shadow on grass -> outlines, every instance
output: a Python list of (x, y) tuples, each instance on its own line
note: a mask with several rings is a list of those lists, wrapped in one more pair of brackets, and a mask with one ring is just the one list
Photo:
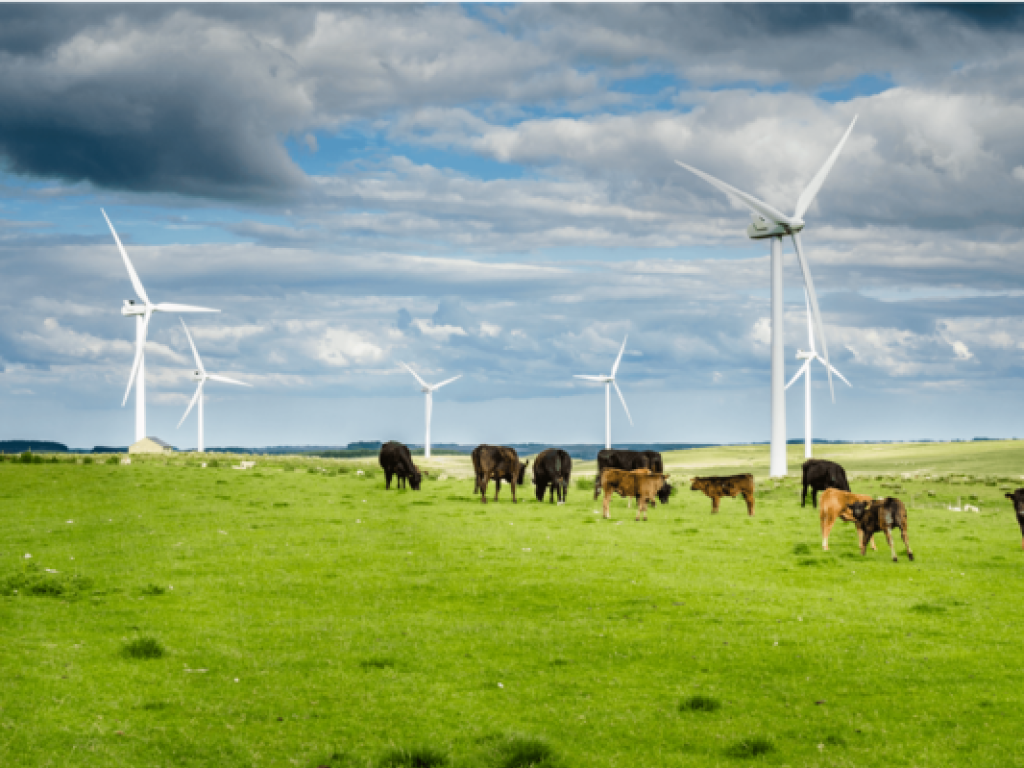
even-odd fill
[(751, 736), (742, 739), (733, 744), (725, 750), (725, 754), (730, 757), (737, 758), (752, 758), (762, 756), (770, 753), (775, 750), (775, 745), (772, 739), (762, 736)]
[(408, 749), (404, 748), (394, 748), (385, 753), (376, 764), (381, 768), (438, 768), (449, 765), (450, 761), (446, 753), (429, 746), (419, 746)]
[(680, 702), (679, 708), (681, 712), (714, 712), (721, 708), (721, 702), (713, 697), (700, 695), (694, 695)]
[(125, 644), (121, 650), (121, 655), (126, 658), (144, 660), (162, 658), (166, 652), (162, 645), (154, 638), (146, 636), (137, 638)]

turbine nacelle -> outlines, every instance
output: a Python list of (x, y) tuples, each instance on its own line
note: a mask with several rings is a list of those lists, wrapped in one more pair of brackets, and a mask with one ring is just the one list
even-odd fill
[(147, 308), (145, 304), (141, 304), (129, 299), (124, 301), (121, 313), (124, 317), (135, 316), (143, 316), (146, 314)]
[(796, 218), (787, 224), (778, 224), (756, 214), (752, 216), (753, 221), (747, 228), (746, 232), (748, 237), (752, 239), (765, 239), (776, 237), (788, 236), (803, 230), (805, 226), (805, 221)]
[(802, 360), (806, 360), (813, 359), (818, 356), (814, 351), (810, 351), (798, 350), (796, 354), (796, 358)]
[(199, 370), (194, 370), (191, 376), (192, 380), (197, 382), (201, 381), (205, 378), (205, 374)]

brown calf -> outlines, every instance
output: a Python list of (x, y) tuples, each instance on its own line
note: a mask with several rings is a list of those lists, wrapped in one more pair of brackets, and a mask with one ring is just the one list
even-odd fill
[(900, 528), (908, 558), (913, 562), (914, 556), (909, 545), (907, 529), (907, 513), (904, 504), (896, 498), (888, 497), (882, 500), (862, 501), (854, 502), (850, 508), (861, 536), (860, 548), (862, 556), (866, 553), (866, 543), (871, 541), (874, 534), (879, 530), (883, 532), (889, 544), (893, 561), (898, 562), (891, 533), (892, 528)]
[[(850, 505), (859, 501), (869, 502), (874, 498), (869, 495), (857, 494), (832, 488), (825, 490), (821, 498), (820, 507), (820, 517), (822, 536), (822, 546), (825, 551), (829, 551), (829, 538), (831, 531), (837, 520), (841, 519), (847, 522), (855, 522), (855, 518), (850, 509)], [(858, 527), (858, 544), (862, 543), (861, 538), (861, 531)], [(875, 549), (873, 540), (870, 545)]]
[(610, 498), (614, 492), (626, 498), (636, 498), (638, 502), (636, 521), (640, 520), (643, 513), (643, 520), (647, 521), (646, 510), (646, 502), (653, 501), (667, 484), (668, 475), (660, 474), (653, 474), (647, 469), (642, 469), (627, 471), (611, 468), (607, 468), (601, 474), (601, 487), (604, 493), (603, 518), (610, 519), (609, 506)]
[(691, 490), (704, 492), (713, 502), (713, 514), (719, 512), (719, 503), (722, 496), (735, 497), (741, 493), (746, 502), (749, 516), (754, 516), (754, 481), (751, 473), (724, 477), (696, 477), (692, 479)]

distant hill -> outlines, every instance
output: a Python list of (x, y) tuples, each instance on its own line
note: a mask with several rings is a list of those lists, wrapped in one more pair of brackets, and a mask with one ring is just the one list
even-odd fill
[(27, 451), (31, 451), (37, 453), (61, 453), (68, 452), (68, 448), (65, 444), (48, 441), (24, 440), (6, 440), (0, 442), (0, 452), (7, 454), (20, 453)]

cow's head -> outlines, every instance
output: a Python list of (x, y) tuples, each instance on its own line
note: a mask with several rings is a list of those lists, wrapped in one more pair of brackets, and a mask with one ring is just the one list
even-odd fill
[(423, 474), (416, 465), (413, 465), (413, 470), (408, 479), (409, 483), (413, 491), (419, 491), (420, 489), (422, 476)]
[(1024, 512), (1024, 488), (1016, 490), (1012, 493), (1005, 494), (1005, 497), (1009, 499), (1013, 504), (1015, 511), (1019, 513)]
[(869, 502), (862, 501), (858, 501), (849, 505), (849, 509), (854, 518), (859, 522), (863, 519), (869, 505)]
[(691, 485), (691, 491), (706, 491), (708, 487), (708, 481), (700, 477), (692, 478)]
[(526, 472), (527, 467), (529, 463), (529, 459), (525, 462), (519, 462), (519, 467), (517, 479), (517, 485), (523, 485), (525, 480)]
[(667, 482), (670, 475), (665, 475), (662, 485), (657, 493), (657, 497), (662, 504), (667, 504), (673, 489), (671, 485)]

